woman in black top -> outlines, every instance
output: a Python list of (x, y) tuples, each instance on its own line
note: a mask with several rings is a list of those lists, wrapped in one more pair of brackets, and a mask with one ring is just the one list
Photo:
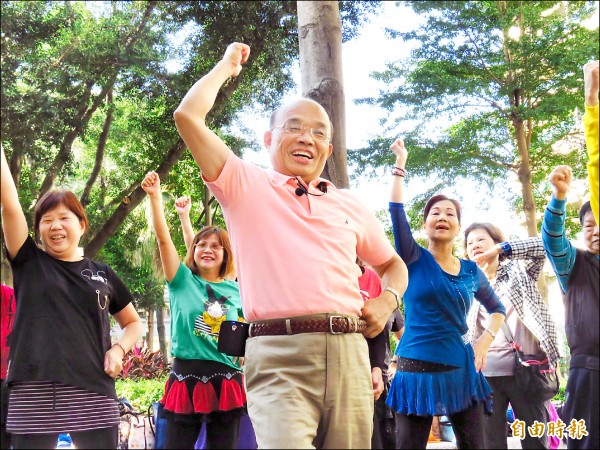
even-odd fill
[[(70, 433), (76, 448), (116, 448), (119, 416), (113, 379), (121, 372), (123, 356), (141, 336), (142, 327), (140, 319), (131, 302), (132, 297), (123, 283), (109, 266), (83, 257), (79, 248), (79, 242), (88, 225), (82, 205), (71, 191), (49, 191), (35, 204), (34, 229), (41, 242), (40, 249), (29, 235), (25, 216), (20, 205), (16, 188), (2, 149), (1, 162), (1, 189), (2, 223), (6, 247), (12, 270), (17, 304), (7, 380), (10, 390), (7, 429), (13, 436), (13, 448), (56, 448), (58, 433)], [(111, 346), (109, 312), (124, 331), (118, 342)]]

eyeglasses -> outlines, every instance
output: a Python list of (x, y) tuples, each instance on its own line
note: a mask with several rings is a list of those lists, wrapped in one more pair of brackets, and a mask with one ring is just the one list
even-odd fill
[(198, 248), (203, 251), (207, 249), (207, 248), (211, 248), (209, 249), (214, 252), (223, 250), (223, 246), (217, 243), (208, 243), (204, 241), (199, 241), (194, 247)]
[(319, 141), (325, 141), (329, 139), (327, 132), (323, 129), (319, 128), (313, 128), (307, 127), (302, 123), (297, 121), (289, 120), (282, 125), (275, 127), (270, 131), (277, 129), (282, 129), (287, 132), (294, 135), (303, 135), (306, 131), (308, 129), (311, 136), (315, 139)]

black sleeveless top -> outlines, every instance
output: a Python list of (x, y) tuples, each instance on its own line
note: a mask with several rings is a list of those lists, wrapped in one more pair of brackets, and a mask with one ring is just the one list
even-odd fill
[(565, 307), (565, 329), (568, 343), (572, 357), (582, 355), (599, 357), (600, 337), (598, 322), (600, 322), (599, 302), (600, 286), (600, 262), (597, 256), (587, 251), (577, 249), (574, 267), (569, 277), (567, 293), (564, 297)]

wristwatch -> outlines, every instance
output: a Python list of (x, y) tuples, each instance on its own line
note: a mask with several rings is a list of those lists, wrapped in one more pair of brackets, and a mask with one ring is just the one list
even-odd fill
[(393, 294), (395, 298), (397, 306), (397, 308), (395, 309), (399, 310), (400, 308), (400, 295), (398, 291), (391, 287), (386, 287), (385, 290)]

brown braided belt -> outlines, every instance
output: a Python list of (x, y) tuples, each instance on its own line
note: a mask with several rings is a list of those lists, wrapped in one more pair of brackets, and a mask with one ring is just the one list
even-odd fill
[(277, 335), (291, 335), (305, 333), (314, 333), (321, 332), (333, 334), (360, 333), (366, 329), (367, 324), (363, 319), (341, 316), (329, 316), (329, 318), (311, 319), (293, 319), (295, 318), (277, 320), (261, 321), (253, 322), (250, 326), (249, 337)]

